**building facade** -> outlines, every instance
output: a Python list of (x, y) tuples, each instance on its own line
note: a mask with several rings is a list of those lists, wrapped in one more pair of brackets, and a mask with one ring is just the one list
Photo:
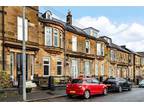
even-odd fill
[[(52, 13), (50, 11), (46, 11), (44, 14), (40, 14), (37, 6), (27, 6), (26, 9), (25, 29), (26, 49), (26, 80), (33, 80), (34, 75), (37, 75), (38, 77), (47, 78), (51, 76), (57, 77), (56, 82), (58, 82), (68, 76), (68, 77), (75, 78), (81, 75), (88, 77), (93, 76), (97, 78), (102, 81), (108, 77), (117, 77), (130, 78), (131, 80), (135, 80), (144, 75), (144, 57), (143, 53), (136, 53), (128, 49), (124, 46), (119, 46), (113, 43), (111, 38), (104, 36), (99, 36), (99, 30), (92, 27), (90, 27), (83, 29), (77, 27), (72, 24), (72, 15), (69, 11), (66, 17), (66, 22), (57, 19), (52, 17)], [(12, 81), (17, 85), (18, 76), (22, 74), (22, 42), (23, 38), (22, 27), (22, 7), (12, 6), (14, 7), (0, 7), (0, 70), (6, 71), (10, 76)]]
[[(5, 6), (7, 7), (2, 7), (3, 11), (3, 18), (2, 22), (3, 24), (2, 29), (3, 27), (3, 33), (0, 39), (2, 40), (1, 43), (2, 47), (3, 47), (1, 51), (2, 51), (2, 57), (3, 59), (1, 64), (3, 68), (10, 76), (12, 81), (14, 81), (17, 86), (18, 75), (22, 74), (22, 42), (23, 38), (22, 27), (22, 7), (18, 7), (14, 6), (13, 7), (9, 7)], [(27, 7), (26, 10), (26, 17), (24, 21), (25, 21), (25, 31), (26, 49), (26, 80), (32, 80), (33, 78), (35, 67), (35, 61), (36, 55), (39, 49), (38, 44), (38, 31), (37, 33), (38, 27), (38, 22), (37, 18), (38, 12), (38, 7)]]

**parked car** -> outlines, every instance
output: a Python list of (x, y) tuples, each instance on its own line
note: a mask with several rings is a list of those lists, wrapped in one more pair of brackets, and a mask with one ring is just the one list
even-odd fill
[(141, 80), (139, 84), (139, 88), (144, 88), (144, 80)]
[(108, 89), (108, 91), (114, 91), (121, 92), (126, 89), (130, 91), (132, 88), (132, 83), (126, 79), (122, 78), (107, 78), (103, 83), (107, 85)]
[(107, 86), (104, 84), (100, 84), (98, 80), (97, 79), (89, 78), (78, 78), (76, 79), (72, 79), (72, 81), (67, 84), (66, 89), (66, 94), (70, 97), (72, 97), (74, 95), (81, 96), (85, 96), (83, 97), (87, 99), (90, 98), (91, 95), (100, 94), (106, 95), (107, 93)]

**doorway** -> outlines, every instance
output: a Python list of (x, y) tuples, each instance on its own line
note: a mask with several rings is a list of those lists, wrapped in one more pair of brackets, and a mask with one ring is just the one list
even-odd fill
[[(23, 60), (21, 52), (20, 54), (19, 52), (16, 56), (16, 67), (17, 71), (16, 69), (16, 75), (17, 75), (16, 79), (18, 82), (18, 78), (20, 74), (21, 76), (23, 72), (22, 66), (23, 68)], [(28, 80), (28, 76), (29, 78), (28, 73), (28, 54), (26, 54), (26, 64), (25, 62), (26, 70), (26, 80)]]

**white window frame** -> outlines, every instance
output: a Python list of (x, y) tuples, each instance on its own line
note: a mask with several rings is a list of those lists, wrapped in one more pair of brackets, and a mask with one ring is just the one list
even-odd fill
[(111, 52), (111, 61), (115, 61), (115, 51), (113, 50), (109, 51)]
[(10, 52), (10, 75), (12, 82), (14, 79), (14, 54), (15, 56), (14, 52)]
[[(17, 39), (22, 41), (23, 39), (23, 21), (22, 17), (19, 17), (18, 15), (17, 20)], [(25, 19), (25, 41), (29, 40), (28, 39), (28, 21), (29, 20)]]
[(35, 59), (34, 55), (31, 55), (31, 61), (32, 59), (31, 64), (31, 72), (32, 70), (31, 76), (31, 80), (33, 80), (34, 74), (35, 69), (34, 71), (35, 67), (34, 69), (35, 66)]
[(88, 47), (88, 52), (85, 53), (90, 53), (90, 40), (86, 40), (85, 45), (86, 48), (85, 51)]
[(114, 76), (112, 75), (113, 71), (112, 66), (109, 66), (109, 72), (108, 76), (111, 77), (109, 76)]
[[(57, 47), (59, 47), (59, 30), (55, 28), (53, 28), (53, 35), (54, 39), (53, 43), (54, 41), (54, 46)], [(55, 38), (57, 38), (57, 46), (55, 43)], [(57, 33), (57, 35), (54, 34)]]
[[(77, 78), (78, 76), (78, 61), (76, 59), (72, 59), (71, 62), (71, 75), (73, 78)], [(73, 69), (74, 67), (74, 71)], [(74, 63), (74, 64), (73, 65), (73, 63)]]
[(57, 77), (58, 76), (62, 76), (63, 74), (63, 63), (61, 59), (57, 59), (57, 62), (61, 62), (61, 65), (59, 65), (57, 64), (56, 68), (57, 70), (58, 66), (61, 66), (61, 73), (62, 74), (58, 75), (58, 71), (57, 73)]
[(95, 66), (95, 75), (98, 76), (98, 72), (100, 72), (98, 70), (99, 66), (98, 68), (98, 63), (96, 63)]
[(105, 64), (101, 64), (101, 76), (105, 75), (105, 73), (104, 70), (105, 72), (104, 65)]
[(48, 46), (52, 46), (52, 27), (49, 27), (45, 26), (45, 45)]
[(84, 64), (84, 72), (85, 76), (89, 76), (90, 74), (90, 62), (89, 61), (85, 61)]
[(101, 56), (101, 43), (97, 43), (97, 47), (96, 45), (97, 49), (97, 55), (100, 56)]
[(104, 44), (101, 44), (101, 55), (104, 56), (105, 52), (104, 48), (105, 48)]
[(76, 36), (72, 36), (72, 51), (77, 51), (77, 37)]
[[(45, 77), (50, 76), (51, 72), (50, 74), (50, 57), (44, 57), (43, 60), (43, 76)], [(49, 66), (49, 74), (48, 75), (44, 75), (44, 66)], [(49, 61), (49, 64), (44, 64), (44, 61), (47, 60)]]
[(97, 55), (100, 56), (104, 56), (104, 44), (103, 43), (99, 43), (98, 41), (96, 48), (97, 46)]
[(63, 48), (63, 32), (60, 31), (60, 47)]

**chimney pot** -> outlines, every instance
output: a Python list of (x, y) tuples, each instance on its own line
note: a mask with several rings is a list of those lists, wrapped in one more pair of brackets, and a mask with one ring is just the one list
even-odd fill
[(71, 11), (69, 10), (67, 15), (67, 19), (66, 23), (72, 25), (72, 18)]

